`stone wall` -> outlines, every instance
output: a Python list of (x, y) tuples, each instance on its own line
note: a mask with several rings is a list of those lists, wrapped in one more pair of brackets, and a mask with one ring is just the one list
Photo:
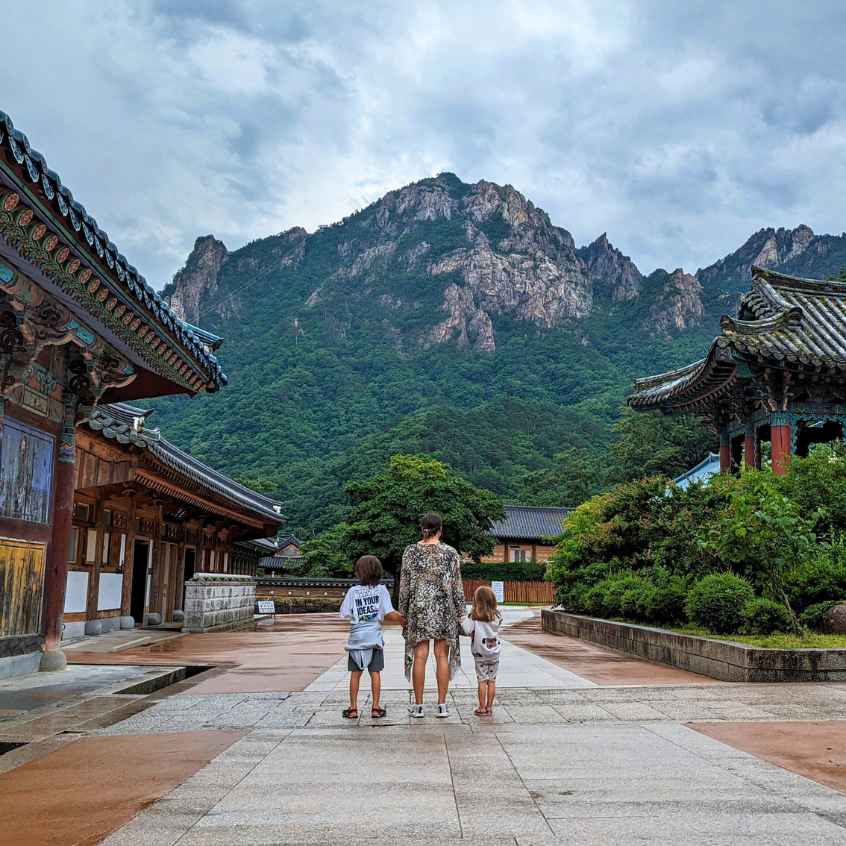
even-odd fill
[(556, 610), (543, 609), (542, 614), (543, 629), (551, 633), (567, 635), (599, 644), (651, 661), (665, 664), (726, 681), (760, 682), (846, 681), (846, 649), (767, 649), (744, 644), (676, 633), (666, 630), (587, 617)]
[(253, 622), (256, 597), (256, 581), (248, 576), (217, 573), (199, 573), (186, 582), (184, 631), (195, 632), (240, 628)]

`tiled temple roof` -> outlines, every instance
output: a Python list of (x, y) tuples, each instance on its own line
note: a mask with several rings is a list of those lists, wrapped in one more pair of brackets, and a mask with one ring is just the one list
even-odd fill
[(754, 266), (752, 288), (741, 299), (736, 319), (725, 315), (721, 320), (721, 333), (713, 342), (706, 357), (683, 368), (636, 381), (628, 402), (633, 408), (643, 410), (651, 408), (680, 409), (709, 397), (713, 399), (730, 387), (738, 364), (744, 362), (755, 363), (778, 369), (805, 367), (817, 370), (846, 371), (846, 283), (795, 277)]
[(536, 507), (515, 505), (504, 505), (505, 518), (494, 522), (487, 534), (497, 538), (509, 538), (527, 540), (538, 540), (557, 537), (562, 533), (564, 521), (572, 509), (566, 508)]
[(110, 328), (156, 372), (180, 385), (184, 391), (216, 390), (228, 381), (212, 351), (220, 345), (220, 338), (183, 322), (119, 251), (99, 225), (62, 182), (58, 174), (47, 166), (46, 158), (32, 147), (26, 135), (14, 127), (10, 117), (0, 110), (0, 164), (9, 161), (8, 175), (19, 188), (6, 192), (0, 183), (0, 223), (9, 229), (3, 232), (14, 242), (27, 242), (26, 257), (44, 271), (74, 300), (93, 314), (109, 309)]
[(89, 428), (100, 433), (105, 437), (123, 444), (131, 444), (147, 452), (160, 464), (165, 466), (172, 475), (190, 486), (227, 501), (237, 508), (244, 509), (278, 524), (282, 523), (281, 507), (279, 503), (244, 486), (219, 472), (180, 449), (163, 437), (158, 429), (146, 428), (145, 421), (151, 412), (125, 404), (113, 404), (96, 407), (87, 423)]

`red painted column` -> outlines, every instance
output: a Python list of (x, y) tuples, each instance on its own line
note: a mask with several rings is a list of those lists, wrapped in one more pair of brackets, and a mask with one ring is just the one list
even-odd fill
[(731, 472), (731, 448), (729, 435), (727, 429), (721, 427), (719, 438), (720, 438), (719, 445), (720, 469), (720, 474), (727, 474)]
[(75, 483), (75, 429), (78, 400), (76, 394), (68, 393), (65, 398), (65, 405), (62, 436), (57, 460), (54, 493), (54, 511), (51, 538), (47, 551), (44, 590), (44, 621), (45, 643), (40, 665), (42, 671), (62, 670), (66, 667), (66, 659), (60, 647), (68, 568), (67, 553), (72, 530), (73, 503)]
[(792, 451), (792, 438), (791, 423), (785, 414), (773, 414), (771, 420), (771, 432), (772, 464), (773, 472), (777, 475), (784, 475), (790, 462)]

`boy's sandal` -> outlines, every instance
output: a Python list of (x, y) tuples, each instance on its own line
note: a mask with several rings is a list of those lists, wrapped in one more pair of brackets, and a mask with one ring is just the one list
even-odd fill
[(386, 709), (383, 707), (375, 707), (371, 709), (371, 718), (374, 719), (384, 718), (386, 715)]
[(474, 711), (475, 716), (485, 716), (489, 715), (490, 711), (481, 707), (477, 707)]
[(357, 708), (347, 708), (342, 711), (343, 718), (348, 719), (357, 719), (359, 715)]

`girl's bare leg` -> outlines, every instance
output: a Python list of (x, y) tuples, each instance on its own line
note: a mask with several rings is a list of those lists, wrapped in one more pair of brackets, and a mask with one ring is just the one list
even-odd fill
[(414, 658), (412, 670), (412, 683), (416, 705), (422, 705), (425, 680), (426, 665), (429, 653), (429, 641), (421, 641), (416, 644), (414, 654)]
[(445, 703), (448, 689), (449, 679), (449, 646), (446, 640), (441, 639), (434, 642), (434, 650), (436, 662), (436, 678), (438, 694), (438, 704)]

